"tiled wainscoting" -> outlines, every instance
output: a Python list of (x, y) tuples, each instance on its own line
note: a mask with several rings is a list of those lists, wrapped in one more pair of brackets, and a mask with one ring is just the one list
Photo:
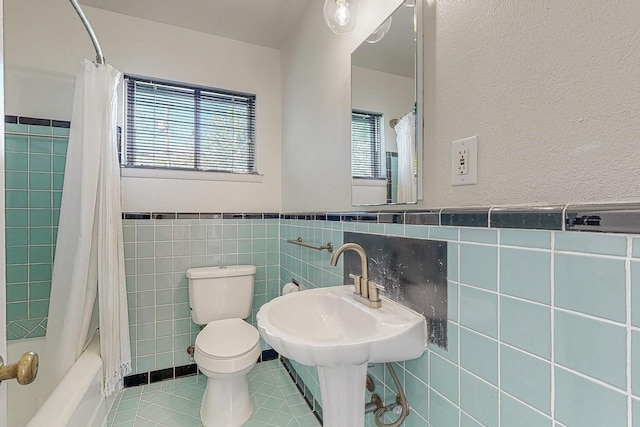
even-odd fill
[[(185, 350), (195, 340), (199, 327), (191, 322), (185, 271), (191, 267), (248, 264), (258, 267), (251, 323), (261, 305), (278, 295), (282, 286), (294, 278), (305, 288), (343, 284), (342, 259), (336, 268), (329, 265), (331, 254), (287, 243), (287, 239), (301, 238), (308, 243), (342, 245), (344, 231), (447, 241), (447, 316), (448, 350), (433, 346), (419, 359), (395, 364), (413, 410), (403, 425), (441, 427), (581, 426), (640, 427), (640, 237), (636, 234), (606, 234), (610, 231), (637, 233), (640, 210), (636, 207), (487, 209), (397, 213), (297, 214), (293, 215), (151, 214), (125, 216), (124, 227), (127, 289), (134, 374), (192, 364)], [(68, 133), (68, 123), (36, 120), (30, 123), (9, 122), (6, 127), (6, 165), (7, 316), (9, 340), (42, 336), (45, 330)], [(321, 406), (316, 370), (291, 361), (295, 379), (302, 381), (307, 400)], [(395, 390), (382, 364), (369, 367), (379, 394), (387, 403), (395, 400)], [(367, 424), (373, 426), (372, 414), (367, 416)]]
[(193, 344), (200, 328), (192, 322), (189, 308), (188, 285), (185, 273), (187, 268), (224, 265), (251, 264), (257, 267), (252, 315), (250, 321), (255, 325), (255, 314), (262, 304), (279, 294), (279, 219), (225, 219), (221, 218), (199, 219), (123, 219), (125, 250), (125, 262), (133, 369), (133, 373), (140, 373), (193, 363), (186, 352), (187, 346)]
[(10, 340), (45, 336), (50, 291), (52, 267), (61, 198), (69, 130), (69, 122), (56, 122), (35, 120), (34, 124), (7, 123), (5, 142), (5, 168), (6, 236), (7, 328), (7, 337)]
[[(312, 243), (322, 244), (331, 239), (335, 245), (341, 244), (341, 231), (353, 231), (448, 240), (448, 323), (449, 344), (448, 351), (434, 346), (419, 359), (396, 364), (413, 412), (405, 422), (406, 426), (450, 427), (455, 426), (611, 426), (640, 426), (640, 239), (625, 235), (552, 231), (452, 227), (300, 220), (281, 220), (281, 275), (284, 280), (293, 276), (306, 287), (341, 284), (341, 269), (329, 265), (330, 254), (286, 244), (286, 239), (300, 236)], [(395, 400), (395, 392), (383, 365), (370, 366), (380, 395), (388, 402)], [(321, 402), (315, 369), (292, 362), (315, 399)], [(368, 425), (374, 426), (372, 415), (367, 415)]]

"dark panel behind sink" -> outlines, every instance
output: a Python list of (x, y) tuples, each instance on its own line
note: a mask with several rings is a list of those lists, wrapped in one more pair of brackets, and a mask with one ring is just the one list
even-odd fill
[[(344, 232), (344, 242), (356, 242), (364, 248), (369, 258), (368, 264), (370, 279), (385, 287), (381, 294), (408, 307), (425, 316), (428, 326), (429, 342), (446, 349), (447, 345), (447, 242), (443, 241), (388, 236), (360, 233)], [(348, 274), (360, 274), (360, 258), (354, 251), (348, 251), (343, 254), (344, 260), (344, 283), (353, 283)]]

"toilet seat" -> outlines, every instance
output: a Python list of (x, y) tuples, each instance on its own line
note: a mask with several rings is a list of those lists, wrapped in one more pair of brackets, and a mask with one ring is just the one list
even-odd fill
[(252, 366), (257, 360), (260, 354), (259, 333), (256, 328), (238, 317), (234, 319), (225, 319), (211, 322), (197, 335), (195, 343), (195, 360), (200, 369), (218, 373), (234, 373)]

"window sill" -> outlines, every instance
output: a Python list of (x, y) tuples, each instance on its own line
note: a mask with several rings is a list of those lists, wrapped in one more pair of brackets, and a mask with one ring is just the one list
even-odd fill
[(125, 167), (121, 167), (121, 177), (145, 178), (154, 179), (192, 180), (205, 181), (249, 182), (258, 183), (263, 182), (263, 175), (257, 174), (241, 174), (197, 171), (156, 169), (137, 168)]
[(387, 185), (387, 180), (383, 178), (352, 178), (352, 185), (366, 187), (364, 186), (378, 187), (382, 187)]

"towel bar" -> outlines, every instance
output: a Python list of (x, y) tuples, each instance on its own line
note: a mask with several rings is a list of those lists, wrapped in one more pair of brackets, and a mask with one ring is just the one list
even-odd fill
[(298, 237), (297, 239), (288, 239), (287, 242), (290, 243), (298, 245), (317, 250), (324, 250), (326, 249), (330, 254), (333, 250), (333, 245), (330, 241), (325, 245), (321, 246), (315, 245), (308, 243), (304, 242), (302, 238)]

